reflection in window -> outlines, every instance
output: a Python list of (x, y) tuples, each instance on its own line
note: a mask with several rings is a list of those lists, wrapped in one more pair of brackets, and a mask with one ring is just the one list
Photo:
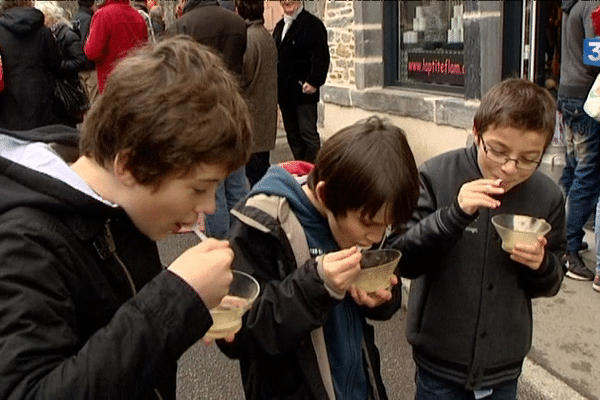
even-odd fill
[(447, 1), (426, 0), (422, 1), (399, 1), (398, 11), (399, 35), (398, 41), (399, 47), (398, 74), (397, 79), (401, 85), (422, 84), (428, 84), (459, 87), (464, 87), (464, 26), (463, 22), (464, 10), (464, 1)]

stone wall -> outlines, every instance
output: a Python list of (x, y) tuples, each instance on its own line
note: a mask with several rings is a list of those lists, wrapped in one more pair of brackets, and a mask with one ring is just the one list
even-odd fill
[(323, 19), (328, 31), (328, 40), (330, 48), (331, 62), (327, 84), (346, 86), (355, 86), (355, 46), (354, 23), (354, 1), (330, 0), (326, 2)]

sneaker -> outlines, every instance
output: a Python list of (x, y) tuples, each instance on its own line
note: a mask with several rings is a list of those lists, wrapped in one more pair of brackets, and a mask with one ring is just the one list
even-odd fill
[(593, 283), (593, 289), (596, 291), (600, 292), (600, 275), (598, 274), (596, 275), (595, 275)]
[(564, 257), (564, 267), (566, 271), (566, 276), (573, 279), (577, 280), (586, 281), (590, 281), (594, 279), (594, 275), (585, 265), (579, 254), (567, 252)]

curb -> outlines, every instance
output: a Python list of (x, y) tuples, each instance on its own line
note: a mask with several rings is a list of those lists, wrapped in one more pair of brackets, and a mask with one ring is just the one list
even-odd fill
[(582, 396), (556, 377), (527, 357), (524, 361), (522, 373), (519, 379), (518, 391), (517, 396), (519, 400), (584, 400), (588, 399)]

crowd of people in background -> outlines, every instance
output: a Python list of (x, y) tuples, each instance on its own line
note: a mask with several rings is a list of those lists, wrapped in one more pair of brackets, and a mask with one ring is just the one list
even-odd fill
[[(149, 11), (144, 2), (132, 2), (125, 0), (77, 0), (77, 12), (73, 16), (55, 1), (7, 0), (2, 3), (3, 18), (0, 18), (0, 45), (4, 59), (5, 89), (0, 97), (1, 108), (0, 125), (10, 129), (26, 129), (58, 123), (74, 126), (82, 120), (72, 118), (55, 98), (54, 89), (56, 80), (66, 79), (72, 82), (77, 80), (89, 103), (93, 103), (102, 91), (113, 64), (130, 50), (147, 42), (149, 37), (155, 42), (165, 34), (164, 12), (160, 5), (154, 4)], [(112, 40), (107, 40), (113, 33)]]
[[(225, 237), (229, 227), (229, 211), (266, 172), (270, 165), (270, 152), (275, 146), (279, 102), (289, 144), (296, 159), (313, 162), (320, 145), (320, 138), (317, 128), (317, 107), (319, 88), (325, 81), (329, 64), (329, 54), (326, 31), (322, 22), (305, 10), (298, 1), (281, 2), (285, 16), (272, 34), (264, 28), (264, 5), (258, 2), (179, 0), (175, 9), (176, 19), (168, 34), (185, 33), (218, 52), (238, 79), (251, 108), (256, 132), (262, 132), (254, 139), (252, 156), (246, 165), (230, 175), (218, 190), (218, 208), (213, 215), (205, 217), (205, 228), (212, 236)], [(77, 0), (78, 8), (73, 17), (55, 1), (9, 1), (5, 1), (4, 12), (11, 17), (0, 22), (6, 31), (0, 37), (5, 59), (5, 80), (9, 83), (0, 100), (3, 104), (0, 125), (12, 129), (26, 129), (58, 123), (76, 126), (81, 120), (70, 115), (56, 98), (55, 91), (56, 81), (61, 79), (80, 80), (77, 84), (85, 94), (89, 107), (103, 91), (114, 64), (129, 51), (147, 42), (158, 42), (167, 32), (164, 13), (160, 3), (153, 1), (105, 0)], [(22, 50), (26, 28), (39, 30), (39, 39), (35, 47), (29, 40), (19, 55), (12, 56), (13, 48)], [(33, 65), (34, 73), (22, 73), (25, 58)], [(293, 29), (288, 33), (288, 29), (296, 19)]]
[[(254, 275), (262, 290), (235, 338), (217, 343), (227, 357), (239, 359), (246, 398), (386, 398), (373, 331), (366, 318), (388, 320), (402, 305), (401, 281), (394, 276), (387, 287), (370, 293), (353, 285), (360, 268), (361, 247), (383, 246), (403, 252), (398, 272), (412, 280), (407, 336), (416, 360), (417, 399), (444, 398), (446, 392), (457, 398), (515, 399), (523, 362), (532, 342), (532, 299), (557, 295), (563, 278), (595, 279), (580, 258), (583, 228), (598, 201), (600, 165), (576, 157), (598, 156), (598, 148), (588, 147), (588, 154), (569, 151), (563, 180), (568, 207), (558, 186), (537, 169), (555, 129), (556, 102), (546, 90), (524, 79), (508, 79), (494, 86), (483, 98), (474, 118), (472, 145), (439, 155), (418, 168), (403, 130), (373, 116), (338, 132), (322, 144), (317, 127), (320, 88), (326, 81), (330, 60), (326, 26), (299, 1), (281, 0), (283, 15), (271, 34), (264, 26), (262, 1), (185, 0), (177, 2), (175, 22), (167, 27), (163, 8), (156, 1), (78, 0), (78, 12), (72, 17), (54, 1), (4, 0), (0, 21), (0, 52), (6, 85), (0, 96), (0, 158), (17, 172), (0, 178), (8, 194), (2, 207), (0, 234), (9, 238), (0, 259), (16, 261), (0, 273), (0, 286), (7, 293), (32, 291), (35, 301), (19, 306), (4, 303), (5, 314), (34, 325), (35, 339), (18, 324), (0, 323), (0, 356), (0, 399), (38, 394), (105, 398), (174, 397), (176, 361), (212, 324), (207, 310), (219, 304), (231, 280), (230, 266)], [(492, 234), (491, 216), (502, 206), (505, 212), (536, 214), (552, 224), (552, 232), (530, 244), (518, 244), (508, 252)], [(569, 71), (563, 72), (557, 107), (574, 133), (589, 136), (599, 124), (576, 114), (586, 82), (569, 86)], [(210, 238), (186, 252), (166, 269), (161, 265), (154, 241), (189, 229), (204, 229)], [(304, 183), (269, 160), (276, 141), (278, 108), (294, 159), (311, 165)], [(56, 96), (56, 81), (68, 80), (84, 92), (90, 109), (85, 119), (76, 118)], [(29, 143), (54, 141), (82, 150), (80, 156), (66, 162), (45, 145), (29, 148)], [(24, 271), (16, 263), (31, 262), (21, 251), (24, 242), (34, 249), (33, 269)], [(590, 80), (597, 75), (564, 56), (564, 69), (586, 69)], [(30, 188), (25, 181), (32, 177), (50, 189)], [(566, 13), (590, 13), (582, 1)], [(24, 164), (14, 154), (31, 153)], [(573, 40), (580, 41), (586, 34), (582, 29)]]

